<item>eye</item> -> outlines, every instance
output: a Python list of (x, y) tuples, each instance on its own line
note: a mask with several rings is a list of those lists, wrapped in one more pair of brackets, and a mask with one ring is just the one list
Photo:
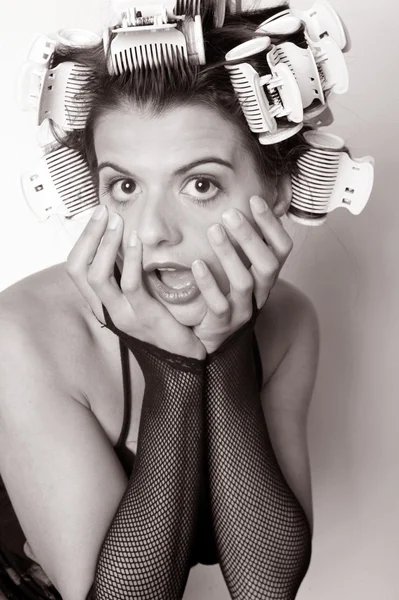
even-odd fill
[(103, 195), (110, 195), (113, 201), (122, 203), (127, 202), (130, 198), (132, 196), (139, 193), (140, 189), (136, 182), (132, 179), (128, 178), (121, 179), (114, 179), (109, 182), (105, 183)]
[(218, 196), (221, 191), (221, 187), (209, 179), (209, 177), (201, 176), (197, 176), (188, 182), (186, 186), (183, 188), (182, 192), (196, 199), (200, 203), (210, 201), (214, 199)]

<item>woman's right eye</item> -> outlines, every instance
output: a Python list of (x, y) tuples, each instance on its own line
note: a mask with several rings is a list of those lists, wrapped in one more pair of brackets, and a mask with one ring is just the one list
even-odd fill
[(127, 178), (112, 180), (104, 184), (104, 190), (102, 195), (110, 195), (112, 199), (117, 202), (123, 203), (128, 201), (130, 197), (138, 193), (139, 193), (140, 189), (137, 184), (133, 179)]

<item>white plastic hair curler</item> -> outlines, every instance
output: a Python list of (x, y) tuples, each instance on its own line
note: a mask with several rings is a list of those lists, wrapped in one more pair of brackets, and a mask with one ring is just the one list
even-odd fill
[(56, 43), (57, 42), (43, 36), (36, 39), (29, 55), (29, 59), (20, 76), (18, 84), (18, 98), (20, 106), (25, 109), (36, 109), (38, 116), (37, 124), (40, 125), (47, 118), (51, 119), (64, 130), (72, 130), (84, 128), (90, 107), (87, 96), (82, 92), (91, 72), (89, 68), (74, 62), (63, 62), (53, 69), (52, 64)]
[(26, 202), (39, 221), (45, 221), (52, 215), (57, 214), (67, 218), (71, 218), (93, 207), (99, 203), (98, 196), (94, 187), (88, 166), (81, 155), (75, 150), (63, 147), (47, 153), (32, 169), (22, 175), (21, 182)]
[(57, 32), (57, 42), (66, 46), (73, 47), (77, 46), (80, 47), (90, 47), (98, 45), (102, 43), (102, 38), (97, 34), (93, 32), (87, 30), (75, 29), (62, 29)]
[(43, 81), (38, 110), (38, 124), (40, 125), (46, 118), (50, 118), (61, 127), (66, 130), (79, 130), (84, 128), (91, 107), (89, 95), (84, 92), (84, 88), (92, 74), (90, 68), (75, 62), (68, 61), (60, 64), (53, 69), (49, 69), (46, 73)]
[(344, 149), (344, 142), (340, 137), (330, 134), (313, 131), (306, 131), (303, 136), (311, 147), (298, 161), (297, 165), (299, 169), (298, 175), (292, 175), (292, 200), (287, 216), (292, 220), (298, 223), (309, 226), (317, 226), (325, 223), (328, 213), (340, 207), (346, 208), (353, 214), (358, 215), (363, 211), (370, 197), (373, 185), (374, 175), (374, 159), (368, 156), (360, 159), (351, 159)]
[[(180, 59), (198, 64), (205, 64), (205, 54), (201, 16), (187, 17), (171, 14), (174, 3), (167, 4), (147, 4), (139, 7), (135, 6), (122, 12), (119, 24), (113, 28), (104, 30), (103, 40), (105, 53), (108, 58), (108, 69), (110, 74), (120, 75), (141, 68), (150, 68), (154, 66), (170, 65)], [(177, 29), (179, 20), (182, 24), (182, 30)]]
[(256, 31), (258, 33), (263, 33), (269, 36), (294, 35), (301, 27), (302, 23), (298, 17), (292, 16), (290, 8), (270, 17), (259, 25)]
[[(246, 62), (235, 64), (226, 64), (225, 68), (229, 71), (231, 81), (251, 131), (258, 134), (259, 142), (264, 145), (277, 143), (290, 137), (303, 128), (303, 109), (300, 90), (294, 76), (288, 66), (282, 63), (274, 65), (271, 59), (269, 64), (272, 74), (260, 77), (256, 70)], [(265, 36), (261, 38), (255, 38), (239, 45), (225, 55), (227, 61), (243, 60), (268, 49), (270, 45), (270, 38)], [(294, 124), (279, 126), (277, 119), (285, 117)]]
[[(178, 16), (189, 15), (193, 16), (197, 15), (201, 15), (201, 0), (165, 0), (161, 3), (165, 6), (168, 15), (172, 18)], [(226, 0), (214, 0), (213, 4), (214, 12), (214, 27), (220, 27), (223, 25), (226, 11)], [(131, 0), (111, 0), (111, 11), (114, 21), (124, 12), (132, 8), (132, 4)], [(145, 4), (147, 7), (161, 4), (159, 0), (146, 0)], [(137, 10), (141, 10), (141, 8), (136, 8)]]
[(307, 34), (312, 42), (317, 42), (328, 37), (332, 38), (341, 50), (347, 51), (350, 41), (347, 37), (347, 31), (339, 16), (327, 0), (316, 0), (311, 9), (307, 11), (291, 8), (290, 13), (301, 20), (305, 24)]
[(308, 38), (308, 44), (313, 53), (321, 79), (324, 92), (328, 90), (338, 94), (343, 94), (347, 92), (349, 87), (349, 75), (347, 66), (344, 55), (338, 45), (333, 38), (326, 37), (316, 42), (314, 42)]
[[(285, 42), (274, 46), (270, 52), (274, 59), (275, 63), (282, 62), (288, 65), (295, 77), (300, 88), (304, 110), (317, 101), (319, 114), (324, 110), (325, 98), (324, 91), (328, 90), (340, 94), (344, 93), (348, 90), (349, 78), (347, 66), (342, 51), (333, 36), (322, 35), (315, 40), (307, 31), (307, 23), (305, 20), (305, 38), (308, 44), (308, 48), (304, 49), (291, 42)], [(285, 11), (266, 21), (258, 28), (257, 32), (285, 34), (291, 33), (301, 26), (301, 20)], [(330, 26), (330, 30), (335, 31), (341, 22), (332, 8), (330, 20), (335, 27)], [(341, 35), (335, 34), (341, 44), (347, 39)], [(328, 3), (322, 3), (322, 7), (329, 6)], [(310, 10), (311, 19), (314, 19), (313, 14)], [(313, 106), (312, 118), (315, 114)], [(326, 17), (323, 21), (328, 23)]]
[(17, 81), (17, 103), (22, 110), (28, 110), (37, 109), (44, 77), (51, 64), (56, 45), (56, 41), (48, 36), (40, 35), (35, 38), (29, 51), (27, 61), (23, 66), (19, 74)]
[(268, 54), (269, 63), (272, 60), (275, 65), (282, 63), (286, 64), (290, 69), (294, 75), (301, 93), (302, 103), (304, 110), (316, 102), (322, 105), (322, 110), (325, 100), (322, 81), (313, 54), (310, 48), (305, 49), (301, 48), (290, 42), (286, 42), (281, 44), (272, 46)]

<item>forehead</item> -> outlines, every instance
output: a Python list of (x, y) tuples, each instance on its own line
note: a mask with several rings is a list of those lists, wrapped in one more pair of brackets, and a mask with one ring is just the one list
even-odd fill
[(217, 111), (203, 106), (181, 106), (171, 109), (160, 115), (154, 117), (150, 112), (130, 106), (105, 112), (97, 121), (94, 128), (94, 140), (95, 150), (98, 161), (122, 158), (137, 165), (151, 163), (159, 167), (168, 165), (172, 168), (191, 159), (200, 158), (205, 152), (215, 154), (232, 162), (238, 159), (243, 150), (238, 130), (230, 123), (221, 117)]

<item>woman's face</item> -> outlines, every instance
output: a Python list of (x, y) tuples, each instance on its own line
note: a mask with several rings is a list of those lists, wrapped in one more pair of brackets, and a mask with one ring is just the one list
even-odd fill
[[(94, 132), (94, 143), (98, 166), (100, 200), (110, 211), (119, 213), (124, 220), (124, 232), (118, 260), (120, 269), (130, 232), (135, 229), (143, 247), (143, 279), (150, 294), (165, 306), (180, 323), (189, 327), (200, 323), (207, 309), (201, 293), (187, 303), (173, 304), (159, 296), (153, 279), (145, 270), (150, 263), (157, 262), (164, 263), (175, 262), (190, 268), (193, 260), (204, 259), (224, 295), (229, 293), (229, 281), (207, 237), (207, 228), (216, 223), (222, 223), (222, 213), (232, 207), (239, 209), (259, 231), (252, 217), (249, 200), (252, 195), (260, 195), (270, 203), (272, 194), (258, 176), (253, 159), (241, 144), (238, 131), (215, 111), (203, 106), (188, 106), (173, 108), (158, 118), (133, 107), (109, 111), (98, 119)], [(250, 266), (248, 259), (233, 238), (229, 236), (246, 266)]]

